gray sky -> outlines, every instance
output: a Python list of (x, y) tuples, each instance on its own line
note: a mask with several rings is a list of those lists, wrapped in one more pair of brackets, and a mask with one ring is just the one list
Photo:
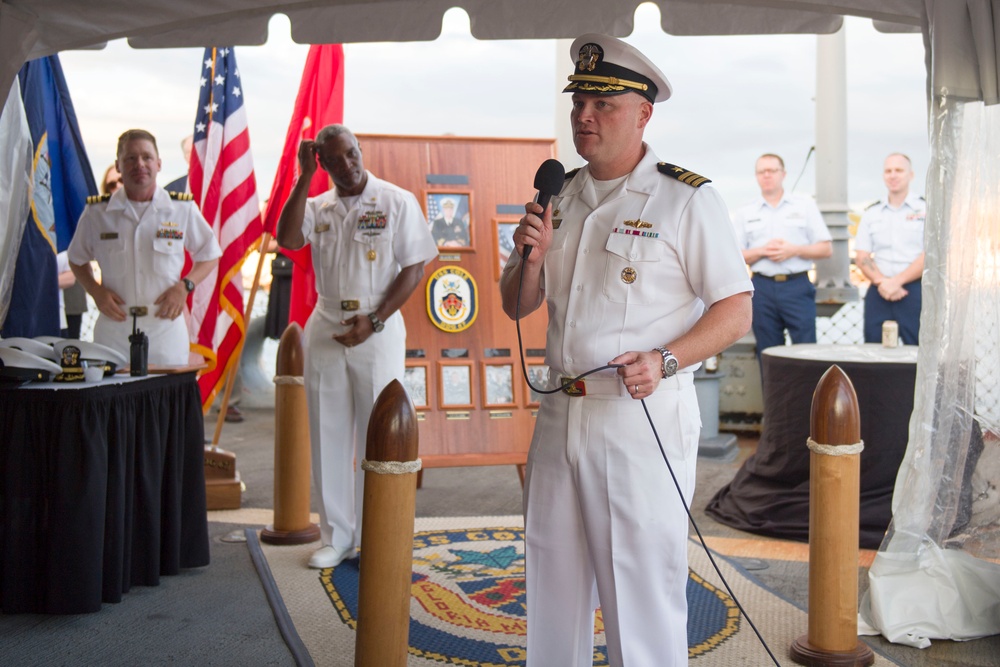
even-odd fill
[[(816, 36), (806, 35), (734, 37), (677, 37), (661, 32), (656, 7), (643, 5), (636, 14), (636, 31), (626, 39), (657, 63), (671, 81), (675, 95), (657, 106), (645, 138), (660, 158), (710, 177), (732, 209), (759, 194), (752, 172), (755, 158), (764, 151), (782, 154), (787, 166), (786, 189), (791, 190), (815, 141)], [(469, 36), (468, 19), (460, 9), (447, 12), (441, 38), (433, 42), (346, 45), (345, 123), (358, 133), (524, 137), (554, 137), (556, 129), (555, 100), (564, 83), (555, 81), (555, 41), (478, 41)], [(113, 160), (116, 137), (128, 127), (145, 127), (157, 136), (163, 162), (161, 185), (186, 171), (178, 142), (193, 129), (203, 49), (134, 50), (120, 40), (99, 51), (66, 52), (60, 55), (96, 179)], [(920, 34), (879, 34), (866, 19), (847, 19), (848, 200), (856, 209), (885, 195), (880, 166), (887, 153), (900, 151), (912, 157), (916, 174), (913, 190), (922, 195), (928, 159), (924, 50)], [(308, 47), (291, 42), (287, 20), (279, 16), (271, 20), (269, 42), (261, 47), (237, 47), (260, 198), (268, 196), (281, 151)], [(805, 194), (816, 192), (812, 159), (794, 191)]]

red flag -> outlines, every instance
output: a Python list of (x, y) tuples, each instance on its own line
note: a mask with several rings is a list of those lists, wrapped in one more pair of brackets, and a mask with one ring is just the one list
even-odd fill
[(207, 411), (224, 382), (228, 367), (237, 365), (245, 331), (242, 267), (245, 258), (260, 242), (262, 227), (241, 84), (233, 48), (206, 48), (202, 71), (201, 87), (189, 173), (189, 187), (196, 203), (216, 235), (223, 253), (216, 271), (199, 284), (191, 296), (191, 319), (189, 323), (193, 350), (206, 358), (209, 367), (199, 378), (203, 407)]
[[(344, 72), (344, 54), (341, 44), (311, 45), (306, 60), (292, 117), (288, 129), (282, 155), (268, 201), (264, 224), (264, 228), (274, 234), (279, 216), (299, 173), (297, 155), (300, 141), (313, 138), (324, 126), (343, 122)], [(316, 303), (315, 278), (312, 265), (311, 252), (308, 247), (296, 251), (282, 250), (293, 262), (293, 276), (289, 320), (304, 326)], [(310, 184), (309, 196), (315, 196), (328, 190), (332, 185), (324, 169), (317, 169)]]

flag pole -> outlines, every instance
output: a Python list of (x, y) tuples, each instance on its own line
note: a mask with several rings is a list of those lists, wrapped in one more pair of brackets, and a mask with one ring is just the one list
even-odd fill
[(244, 331), (239, 343), (225, 374), (225, 389), (211, 445), (213, 450), (217, 449), (230, 398), (235, 382), (236, 375), (238, 371), (250, 321), (255, 298), (259, 285), (264, 259), (264, 255), (272, 237), (268, 231), (264, 231), (259, 247), (259, 259), (244, 314)]

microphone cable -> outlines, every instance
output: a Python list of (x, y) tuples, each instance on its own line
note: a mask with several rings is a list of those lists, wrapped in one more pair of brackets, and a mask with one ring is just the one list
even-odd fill
[[(748, 623), (774, 664), (780, 667), (779, 662), (731, 588), (718, 566), (697, 525), (683, 494), (667, 456), (644, 399), (639, 399), (661, 454), (690, 523), (693, 527), (706, 554), (732, 600)], [(522, 293), (523, 277), (526, 262), (522, 257), (515, 309), (515, 321), (522, 372), (530, 389), (540, 394), (555, 394), (572, 386), (578, 381), (590, 375), (604, 370), (621, 368), (624, 364), (610, 364), (585, 372), (554, 389), (539, 389), (532, 384), (526, 368), (520, 323), (520, 305)]]

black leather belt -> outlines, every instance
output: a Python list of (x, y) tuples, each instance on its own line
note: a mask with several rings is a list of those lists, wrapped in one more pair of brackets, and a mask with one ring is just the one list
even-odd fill
[(777, 282), (783, 282), (808, 275), (807, 271), (788, 274), (779, 274), (774, 276), (770, 276), (754, 272), (753, 277), (755, 277)]

